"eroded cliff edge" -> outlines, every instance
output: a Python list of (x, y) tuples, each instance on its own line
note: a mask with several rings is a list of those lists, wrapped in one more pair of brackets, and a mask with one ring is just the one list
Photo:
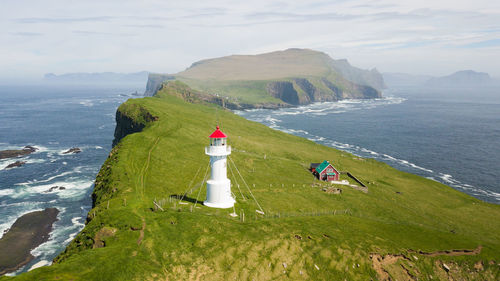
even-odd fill
[(385, 84), (382, 76), (376, 69), (366, 70), (352, 66), (345, 60), (334, 60), (325, 53), (307, 49), (290, 49), (286, 50), (257, 55), (236, 55), (199, 61), (194, 63), (184, 71), (172, 75), (150, 74), (146, 89), (145, 96), (152, 96), (161, 90), (163, 83), (173, 80), (179, 80), (198, 92), (205, 100), (222, 98), (229, 109), (264, 108), (273, 108), (306, 105), (314, 102), (337, 101), (347, 99), (366, 99), (381, 98)]

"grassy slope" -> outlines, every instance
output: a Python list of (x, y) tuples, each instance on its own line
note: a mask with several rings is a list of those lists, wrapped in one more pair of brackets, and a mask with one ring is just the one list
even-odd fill
[[(266, 89), (267, 83), (275, 81), (286, 81), (293, 82), (293, 78), (306, 78), (315, 87), (328, 95), (335, 94), (322, 83), (320, 79), (326, 79), (333, 83), (341, 90), (346, 92), (346, 98), (362, 98), (363, 96), (353, 83), (349, 82), (333, 69), (332, 65), (333, 61), (327, 54), (309, 49), (289, 49), (284, 51), (279, 51), (257, 55), (235, 55), (200, 61), (184, 71), (175, 74), (176, 78), (196, 89), (211, 94), (217, 94), (226, 97), (237, 103), (256, 104), (277, 104), (283, 101), (271, 96)], [(294, 87), (301, 97), (305, 95), (300, 87), (294, 83)]]
[[(219, 109), (218, 113), (222, 128), (234, 149), (231, 155), (266, 213), (270, 215), (280, 213), (280, 218), (261, 218), (255, 213), (256, 205), (251, 199), (244, 201), (236, 187), (232, 190), (237, 196), (236, 213), (245, 212), (246, 222), (229, 216), (230, 210), (210, 209), (198, 203), (190, 212), (196, 198), (203, 200), (205, 193), (203, 188), (187, 194), (186, 205), (168, 201), (169, 196), (185, 192), (192, 182), (195, 187), (201, 183), (208, 159), (203, 150), (208, 142), (207, 136), (214, 130), (216, 107), (188, 103), (160, 92), (159, 97), (129, 100), (121, 109), (137, 104), (147, 109), (160, 120), (150, 124), (143, 132), (126, 136), (112, 152), (96, 179), (96, 207), (89, 212), (90, 222), (59, 258), (59, 263), (19, 275), (16, 280), (51, 280), (55, 279), (92, 280), (166, 280), (203, 278), (209, 280), (232, 279), (267, 279), (364, 280), (378, 278), (370, 259), (370, 253), (406, 253), (410, 249), (428, 251), (483, 248), (479, 255), (449, 257), (443, 256), (431, 257), (415, 254), (420, 259), (410, 262), (409, 271), (423, 280), (440, 277), (435, 263), (438, 259), (461, 267), (463, 275), (477, 260), (483, 260), (486, 272), (483, 277), (493, 280), (499, 276), (498, 265), (490, 265), (487, 261), (500, 259), (500, 206), (485, 203), (436, 182), (396, 170), (383, 163), (361, 158), (274, 130)], [(351, 172), (369, 184), (369, 192), (365, 193), (344, 187), (342, 195), (330, 195), (311, 185), (315, 181), (306, 169), (310, 162), (316, 162), (330, 159), (338, 169)], [(348, 214), (310, 215), (348, 209)], [(154, 210), (153, 199), (161, 203), (166, 211)], [(399, 266), (388, 270), (396, 279), (401, 272)], [(244, 197), (250, 198), (249, 193), (242, 188)]]

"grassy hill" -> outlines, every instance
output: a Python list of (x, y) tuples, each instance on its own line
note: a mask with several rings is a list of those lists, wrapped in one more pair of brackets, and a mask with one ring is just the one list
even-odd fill
[(382, 96), (380, 91), (384, 86), (383, 77), (375, 70), (363, 70), (352, 66), (345, 60), (334, 60), (324, 53), (307, 49), (290, 49), (286, 50), (256, 55), (235, 55), (199, 61), (194, 63), (186, 70), (173, 75), (166, 75), (152, 74), (149, 79), (146, 94), (151, 95), (159, 89), (160, 83), (166, 80), (179, 79), (193, 88), (208, 94), (224, 97), (230, 102), (243, 108), (256, 107), (270, 107), (306, 104), (317, 101), (333, 101), (352, 98), (377, 98)]
[[(1, 276), (1, 280), (297, 280), (434, 280), (498, 280), (500, 275), (500, 206), (486, 203), (437, 182), (396, 170), (383, 163), (362, 158), (266, 127), (194, 98), (189, 103), (184, 100), (191, 90), (181, 82), (170, 82), (154, 97), (130, 100), (119, 107), (120, 114), (147, 124), (142, 132), (128, 135), (113, 149), (96, 178), (93, 209), (89, 212), (87, 225), (51, 266), (39, 268), (12, 278)], [(228, 173), (237, 202), (234, 209), (212, 209), (202, 205), (205, 195), (203, 180), (210, 159), (203, 153), (210, 134), (214, 129), (217, 116), (233, 150), (230, 157)], [(345, 186), (336, 186), (342, 189), (341, 195), (322, 191), (330, 185), (314, 179), (307, 169), (310, 162), (318, 162), (328, 159), (340, 170), (351, 173), (367, 185), (368, 192)], [(258, 207), (253, 195), (264, 211), (264, 215), (257, 213)], [(238, 216), (230, 216), (234, 211)]]

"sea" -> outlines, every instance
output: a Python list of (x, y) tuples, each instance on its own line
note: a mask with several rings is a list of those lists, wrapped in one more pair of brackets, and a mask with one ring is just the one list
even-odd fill
[[(425, 89), (404, 88), (384, 91), (384, 98), (372, 100), (346, 100), (338, 102), (316, 103), (304, 106), (275, 110), (256, 109), (235, 112), (248, 119), (262, 123), (270, 127), (357, 155), (382, 161), (398, 169), (441, 182), (487, 202), (500, 205), (500, 91), (488, 90), (487, 98), (478, 98), (479, 94), (475, 92), (452, 95), (448, 92), (435, 92)], [(137, 98), (131, 93), (144, 92), (144, 85), (118, 86), (0, 86), (0, 150), (21, 148), (28, 144), (38, 148), (38, 152), (16, 159), (0, 160), (0, 237), (22, 214), (50, 207), (57, 207), (60, 211), (49, 240), (32, 251), (35, 259), (14, 274), (52, 263), (52, 259), (60, 253), (84, 226), (87, 214), (91, 207), (91, 195), (95, 177), (110, 151), (115, 125), (115, 113), (118, 106), (129, 98)], [(27, 161), (23, 167), (3, 169), (16, 160)], [(83, 152), (76, 154), (62, 154), (72, 147), (79, 147)], [(52, 186), (64, 186), (66, 189), (49, 191)]]
[[(110, 151), (115, 129), (115, 113), (118, 106), (129, 98), (136, 98), (136, 91), (141, 95), (144, 91), (145, 82), (140, 85), (114, 86), (66, 86), (48, 85), (18, 86), (0, 86), (0, 150), (20, 149), (27, 145), (39, 148), (36, 152), (21, 158), (0, 160), (0, 237), (8, 230), (18, 217), (30, 212), (51, 207), (59, 209), (58, 220), (54, 224), (49, 240), (32, 251), (35, 259), (13, 274), (17, 274), (41, 266), (50, 264), (53, 258), (61, 252), (84, 226), (87, 214), (92, 204), (91, 196), (94, 179)], [(18, 160), (27, 162), (22, 167), (4, 169), (7, 165)], [(82, 151), (77, 154), (64, 154), (69, 148), (79, 147)], [(55, 186), (64, 187), (64, 189), (49, 190)]]

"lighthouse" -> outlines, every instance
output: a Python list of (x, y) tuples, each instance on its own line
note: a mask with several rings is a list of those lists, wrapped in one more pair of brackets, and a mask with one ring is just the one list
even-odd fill
[(205, 147), (205, 154), (210, 155), (210, 160), (211, 174), (210, 178), (207, 182), (207, 195), (203, 205), (215, 208), (230, 208), (234, 206), (235, 200), (232, 196), (230, 185), (231, 185), (230, 181), (227, 177), (227, 157), (231, 152), (231, 147), (227, 143), (227, 136), (217, 126), (215, 131), (209, 136), (210, 142), (210, 146)]

